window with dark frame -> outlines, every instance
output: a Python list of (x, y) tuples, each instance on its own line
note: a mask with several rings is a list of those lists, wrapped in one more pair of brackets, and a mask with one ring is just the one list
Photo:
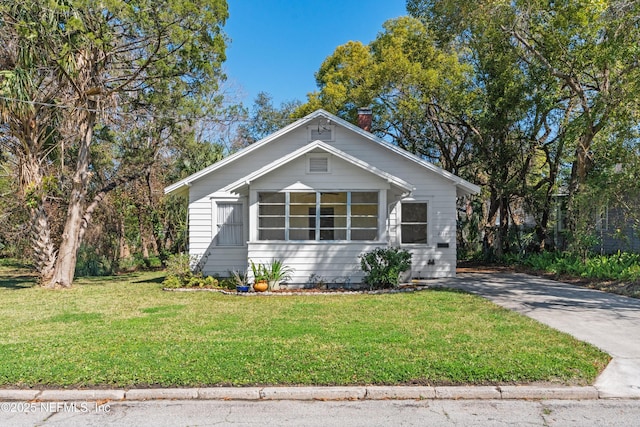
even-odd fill
[(401, 207), (401, 243), (406, 244), (428, 244), (428, 221), (427, 208), (428, 206), (426, 202), (402, 202)]

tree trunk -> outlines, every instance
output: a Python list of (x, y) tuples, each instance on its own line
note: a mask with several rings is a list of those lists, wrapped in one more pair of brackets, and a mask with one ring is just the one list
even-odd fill
[[(43, 174), (38, 160), (31, 151), (22, 159), (20, 171), (21, 188), (24, 192), (25, 202), (29, 209), (29, 213), (31, 224), (31, 238), (33, 254), (32, 260), (40, 277), (41, 284), (50, 278), (52, 274), (56, 256), (55, 247), (51, 237), (51, 232), (48, 214), (45, 209), (45, 196), (42, 188)], [(28, 144), (31, 148), (37, 145), (33, 139), (32, 139), (33, 143)], [(34, 134), (30, 134), (31, 138), (38, 137)]]
[(128, 258), (131, 256), (130, 248), (127, 242), (124, 215), (121, 215), (119, 222), (119, 250), (118, 259), (121, 260)]
[(146, 226), (145, 228), (146, 213), (144, 209), (140, 206), (138, 206), (138, 225), (140, 237), (141, 246), (142, 254), (143, 259), (149, 259), (149, 240), (147, 236)]
[(66, 288), (71, 287), (74, 277), (83, 219), (86, 198), (90, 176), (89, 166), (90, 162), (90, 148), (96, 116), (95, 109), (97, 104), (93, 101), (87, 101), (88, 109), (82, 113), (79, 121), (80, 137), (77, 165), (72, 181), (72, 186), (64, 229), (58, 255), (51, 280), (43, 284), (48, 288), (54, 288), (61, 287)]
[(147, 221), (149, 233), (149, 239), (153, 255), (156, 256), (160, 254), (160, 238), (157, 232), (156, 222), (157, 218), (154, 214), (157, 205), (153, 190), (154, 186), (153, 179), (152, 170), (150, 167), (145, 176), (147, 195), (148, 193), (148, 202), (146, 209), (149, 211), (147, 217), (148, 221)]
[(45, 283), (52, 278), (56, 257), (55, 247), (51, 238), (50, 225), (48, 215), (42, 204), (36, 208), (30, 210), (31, 222), (31, 237), (33, 246), (34, 258), (34, 262), (40, 278), (41, 283)]
[(576, 211), (574, 204), (575, 196), (579, 194), (586, 181), (587, 176), (591, 168), (592, 164), (589, 152), (595, 135), (592, 131), (588, 131), (580, 137), (578, 147), (576, 148), (575, 159), (572, 165), (570, 180), (568, 189), (567, 214), (567, 228), (571, 231), (576, 231), (577, 224)]
[(495, 224), (496, 222), (498, 211), (497, 195), (495, 190), (491, 188), (490, 194), (488, 211), (484, 227), (483, 246), (483, 253), (485, 260), (491, 260), (495, 253), (495, 248), (497, 237), (497, 232)]
[(538, 242), (537, 248), (538, 252), (543, 252), (546, 248), (546, 242), (549, 236), (548, 231), (549, 209), (545, 206), (540, 223), (536, 224), (535, 231)]
[(496, 244), (496, 255), (499, 259), (503, 257), (505, 253), (509, 251), (508, 233), (509, 223), (509, 213), (508, 206), (509, 200), (505, 195), (501, 195), (499, 199), (499, 226), (497, 234), (498, 238)]

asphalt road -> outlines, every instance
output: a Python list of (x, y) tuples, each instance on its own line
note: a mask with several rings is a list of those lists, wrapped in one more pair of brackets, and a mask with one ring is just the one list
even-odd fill
[(80, 401), (74, 410), (68, 401), (66, 408), (57, 402), (51, 407), (35, 408), (22, 412), (0, 411), (0, 425), (5, 426), (257, 426), (498, 426), (614, 426), (618, 427), (637, 426), (640, 419), (640, 400), (543, 401), (447, 400), (357, 401), (221, 401), (217, 400), (203, 401), (155, 401), (104, 403), (96, 408), (94, 402), (84, 407)]

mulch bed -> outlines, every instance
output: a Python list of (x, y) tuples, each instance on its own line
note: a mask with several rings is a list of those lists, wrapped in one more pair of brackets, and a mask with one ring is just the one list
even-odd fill
[(374, 290), (338, 288), (332, 289), (303, 288), (295, 289), (283, 289), (275, 291), (257, 292), (253, 291), (247, 292), (239, 292), (232, 290), (208, 287), (180, 288), (163, 288), (164, 291), (183, 292), (197, 292), (202, 291), (217, 292), (226, 295), (234, 295), (246, 297), (253, 296), (279, 296), (302, 295), (346, 295), (369, 294), (374, 295), (381, 294), (405, 293), (425, 290), (431, 287), (428, 285), (418, 284), (420, 285), (402, 285), (398, 288)]
[[(460, 263), (457, 269), (457, 273), (487, 273), (516, 272), (528, 274), (587, 288), (640, 299), (640, 282), (631, 282), (585, 278), (566, 275), (558, 275), (551, 273), (518, 266), (486, 265), (467, 263)], [(402, 285), (395, 289), (387, 289), (375, 290), (342, 288), (326, 289), (311, 288), (291, 289), (263, 292), (239, 292), (232, 290), (208, 287), (196, 288), (164, 288), (165, 291), (184, 292), (204, 291), (217, 292), (227, 295), (249, 296), (288, 295), (330, 295), (381, 294), (411, 292), (429, 289), (433, 287), (428, 283)]]

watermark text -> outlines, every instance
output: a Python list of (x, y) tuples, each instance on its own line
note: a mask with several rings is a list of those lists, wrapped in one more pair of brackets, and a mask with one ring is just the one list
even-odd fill
[(37, 412), (56, 413), (87, 413), (91, 412), (100, 413), (107, 413), (111, 411), (111, 407), (108, 403), (100, 404), (97, 402), (0, 402), (0, 412), (19, 413)]

